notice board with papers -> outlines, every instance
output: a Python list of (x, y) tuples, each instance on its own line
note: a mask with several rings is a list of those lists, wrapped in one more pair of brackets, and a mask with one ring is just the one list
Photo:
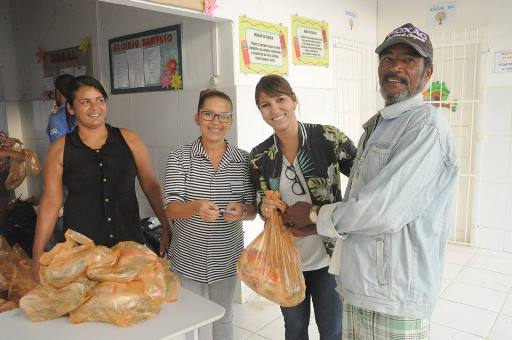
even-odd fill
[(181, 33), (181, 25), (174, 25), (114, 38), (109, 40), (110, 79), (112, 94), (118, 94), (140, 92), (179, 90), (183, 89), (182, 66)]

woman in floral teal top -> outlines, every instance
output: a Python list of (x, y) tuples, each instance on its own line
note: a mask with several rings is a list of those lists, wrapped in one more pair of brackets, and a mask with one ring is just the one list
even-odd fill
[[(272, 209), (277, 209), (275, 200), (264, 199), (264, 190), (279, 191), (283, 201), (289, 206), (301, 201), (311, 203), (316, 206), (341, 201), (340, 172), (348, 177), (357, 151), (351, 140), (338, 129), (332, 126), (328, 126), (298, 122), (295, 113), (298, 100), (290, 85), (285, 78), (275, 75), (269, 75), (261, 78), (256, 87), (255, 97), (257, 105), (265, 122), (274, 129), (274, 134), (253, 149), (251, 153), (251, 178), (260, 198), (259, 205), (259, 213), (265, 218), (269, 217)], [(342, 303), (335, 289), (336, 284), (333, 275), (327, 272), (330, 259), (327, 251), (329, 242), (317, 234), (301, 238), (294, 238), (301, 257), (302, 268), (306, 284), (306, 299), (296, 307), (281, 307), (285, 322), (285, 339), (308, 339), (308, 328), (310, 316), (310, 304), (312, 299), (315, 312), (315, 317), (321, 339), (340, 339), (342, 332)]]

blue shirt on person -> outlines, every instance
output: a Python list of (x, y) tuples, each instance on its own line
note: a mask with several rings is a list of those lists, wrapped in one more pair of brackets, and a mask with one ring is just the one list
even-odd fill
[(75, 128), (76, 124), (74, 118), (70, 119), (69, 125), (66, 116), (66, 105), (64, 104), (59, 107), (57, 111), (50, 114), (49, 120), (47, 128), (47, 134), (51, 144), (60, 137), (70, 132)]

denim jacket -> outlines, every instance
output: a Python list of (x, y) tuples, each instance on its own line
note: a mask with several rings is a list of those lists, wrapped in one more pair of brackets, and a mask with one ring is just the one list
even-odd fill
[(427, 318), (431, 316), (439, 289), (447, 240), (453, 219), (454, 197), (457, 169), (453, 142), (449, 127), (441, 111), (423, 102), (419, 95), (384, 108), (364, 125), (365, 131), (360, 141), (349, 181), (349, 188), (343, 202), (327, 205), (321, 208), (316, 225), (320, 235), (339, 238), (333, 258), (340, 262), (340, 274), (337, 278), (338, 288), (346, 303), (382, 313), (404, 317)]

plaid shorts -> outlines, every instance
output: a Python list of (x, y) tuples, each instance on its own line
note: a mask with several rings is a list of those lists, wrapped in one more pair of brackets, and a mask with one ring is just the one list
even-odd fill
[(344, 304), (343, 309), (343, 340), (429, 340), (430, 319), (417, 319), (393, 316), (359, 308), (349, 304)]

